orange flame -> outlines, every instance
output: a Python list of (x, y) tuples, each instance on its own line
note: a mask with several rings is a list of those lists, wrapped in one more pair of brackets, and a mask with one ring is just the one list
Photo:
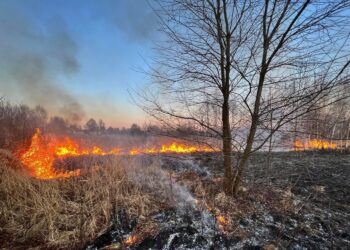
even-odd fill
[(55, 159), (54, 154), (57, 150), (58, 153), (64, 154), (65, 150), (60, 146), (54, 147), (51, 145), (45, 145), (42, 137), (40, 129), (37, 129), (36, 132), (32, 138), (31, 144), (29, 148), (21, 157), (21, 161), (26, 167), (30, 174), (35, 177), (41, 179), (48, 179), (61, 178), (75, 176), (80, 175), (80, 170), (71, 171), (67, 172), (58, 172), (54, 170), (53, 164)]
[(217, 152), (220, 150), (204, 146), (193, 146), (175, 142), (168, 144), (161, 145), (159, 148), (154, 147), (148, 148), (134, 148), (123, 152), (121, 148), (114, 148), (108, 151), (106, 151), (96, 145), (91, 148), (82, 148), (79, 144), (69, 137), (60, 140), (57, 138), (51, 138), (49, 142), (45, 142), (42, 136), (40, 129), (37, 129), (35, 134), (33, 135), (30, 147), (21, 157), (22, 162), (32, 176), (41, 179), (50, 179), (68, 177), (80, 175), (80, 170), (65, 172), (56, 172), (53, 165), (56, 159), (68, 157), (72, 157), (86, 155), (117, 155), (121, 154), (128, 155), (151, 154), (160, 153), (184, 153), (207, 152)]
[(214, 215), (217, 223), (220, 230), (224, 231), (225, 226), (229, 223), (228, 222), (227, 218), (223, 215), (219, 213), (216, 209), (209, 206), (206, 202), (207, 201), (200, 201), (196, 199), (194, 201), (194, 205), (197, 206), (199, 205), (201, 209), (206, 209), (206, 210)]
[(129, 246), (133, 245), (137, 242), (138, 238), (134, 235), (129, 236), (125, 241), (124, 239), (123, 243)]
[(312, 139), (304, 142), (298, 139), (294, 141), (293, 148), (295, 151), (312, 150), (324, 150), (335, 149), (337, 148), (337, 144), (330, 142), (326, 140), (316, 139)]
[(218, 215), (216, 218), (220, 225), (221, 224), (226, 224), (226, 220), (224, 216), (222, 215)]

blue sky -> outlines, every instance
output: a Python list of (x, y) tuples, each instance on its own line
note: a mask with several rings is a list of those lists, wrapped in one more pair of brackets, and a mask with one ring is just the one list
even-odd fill
[(154, 43), (159, 37), (157, 30), (157, 18), (145, 1), (139, 0), (0, 0), (0, 7), (0, 90), (0, 95), (12, 102), (27, 104), (34, 106), (40, 104), (49, 110), (50, 114), (58, 114), (79, 122), (84, 121), (91, 117), (105, 120), (107, 125), (120, 126), (129, 126), (135, 122), (141, 124), (147, 119), (141, 110), (132, 103), (128, 90), (141, 86), (146, 83), (148, 77), (136, 69), (148, 70), (145, 60), (150, 63), (154, 54), (152, 48)]

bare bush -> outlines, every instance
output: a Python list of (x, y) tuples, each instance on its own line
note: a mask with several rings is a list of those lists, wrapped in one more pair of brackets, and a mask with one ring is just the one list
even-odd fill
[(0, 148), (4, 148), (8, 149), (12, 151), (17, 150), (30, 142), (31, 136), (35, 133), (35, 128), (44, 126), (47, 116), (46, 112), (43, 108), (39, 106), (34, 109), (30, 109), (27, 105), (14, 105), (4, 101), (3, 99), (0, 99)]

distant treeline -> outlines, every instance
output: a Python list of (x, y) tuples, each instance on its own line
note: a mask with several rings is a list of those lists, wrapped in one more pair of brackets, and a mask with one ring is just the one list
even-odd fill
[[(12, 104), (0, 98), (0, 147), (14, 151), (27, 148), (29, 145), (36, 128), (40, 128), (46, 133), (77, 135), (81, 134), (102, 135), (154, 136), (168, 136), (190, 140), (201, 143), (205, 143), (218, 138), (213, 138), (208, 131), (196, 127), (192, 124), (170, 124), (170, 126), (159, 126), (152, 124), (145, 124), (141, 126), (137, 124), (133, 124), (128, 128), (107, 127), (103, 120), (96, 120), (92, 118), (86, 121), (84, 125), (79, 125), (59, 116), (49, 117), (47, 112), (44, 107), (39, 106), (32, 108), (22, 104)], [(280, 135), (276, 135), (271, 142), (273, 148), (283, 145), (290, 147), (297, 138), (302, 139), (313, 139), (311, 138), (324, 139), (341, 143), (343, 147), (349, 147), (350, 139), (350, 113), (349, 102), (343, 101), (303, 116), (288, 125)], [(233, 133), (240, 128), (233, 129)]]
[(198, 135), (203, 134), (203, 131), (199, 131), (194, 128), (186, 126), (178, 127), (174, 130), (150, 124), (141, 126), (137, 124), (133, 124), (128, 128), (106, 127), (105, 122), (101, 119), (97, 121), (91, 117), (84, 125), (73, 123), (63, 117), (57, 116), (49, 117), (48, 112), (41, 106), (36, 106), (35, 108), (31, 108), (26, 105), (20, 104), (12, 104), (0, 98), (0, 148), (4, 148), (13, 151), (29, 146), (31, 138), (35, 132), (36, 128), (41, 128), (44, 132), (64, 135), (65, 134), (77, 134), (81, 133), (88, 134), (101, 134), (138, 136), (161, 135), (171, 135), (180, 137)]

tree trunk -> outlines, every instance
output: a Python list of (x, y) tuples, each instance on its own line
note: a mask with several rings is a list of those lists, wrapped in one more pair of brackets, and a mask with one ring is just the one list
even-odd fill
[[(232, 195), (237, 196), (239, 190), (239, 186), (241, 181), (242, 174), (245, 167), (246, 166), (251, 153), (254, 140), (259, 121), (259, 116), (260, 102), (262, 94), (265, 76), (267, 71), (267, 66), (263, 63), (263, 65), (262, 69), (260, 73), (259, 82), (256, 96), (253, 114), (252, 115), (251, 126), (249, 132), (248, 139), (247, 137), (247, 142), (242, 158), (239, 162), (236, 174), (235, 175), (234, 179), (232, 179)], [(265, 50), (263, 57), (263, 61), (264, 63), (265, 62), (266, 56), (267, 51)]]
[(247, 164), (252, 148), (257, 127), (258, 120), (258, 116), (254, 116), (256, 117), (253, 117), (252, 123), (247, 142), (247, 144), (243, 153), (242, 158), (239, 162), (239, 163), (236, 174), (233, 180), (232, 181), (231, 191), (234, 196), (238, 196), (239, 186), (240, 184), (243, 171)]
[(348, 121), (348, 127), (346, 136), (345, 149), (347, 150), (348, 149), (348, 145), (350, 132), (350, 121)]
[(232, 193), (232, 184), (231, 186), (232, 179), (232, 148), (230, 124), (229, 109), (229, 105), (228, 96), (224, 96), (224, 100), (222, 108), (222, 116), (223, 138), (223, 143), (224, 165), (224, 190), (226, 194), (231, 195)]

